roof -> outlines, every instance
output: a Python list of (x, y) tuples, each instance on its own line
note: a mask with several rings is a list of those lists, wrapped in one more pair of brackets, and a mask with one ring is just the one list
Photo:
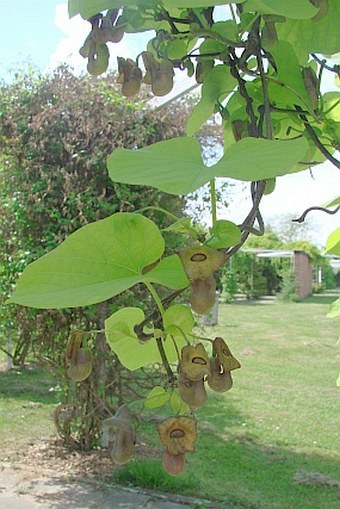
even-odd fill
[(292, 258), (294, 255), (294, 251), (292, 250), (267, 249), (258, 248), (247, 248), (241, 250), (246, 253), (253, 254), (258, 257), (263, 258)]

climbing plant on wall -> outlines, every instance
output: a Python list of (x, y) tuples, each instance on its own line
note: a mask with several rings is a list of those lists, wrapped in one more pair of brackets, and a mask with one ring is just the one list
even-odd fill
[[(195, 312), (201, 314), (210, 309), (216, 299), (214, 273), (239, 250), (250, 234), (260, 235), (264, 232), (260, 204), (263, 194), (275, 191), (275, 177), (310, 168), (326, 160), (340, 168), (336, 154), (340, 141), (339, 92), (323, 92), (322, 83), (328, 73), (338, 82), (340, 67), (326, 57), (339, 51), (340, 3), (336, 0), (242, 0), (238, 2), (201, 0), (69, 0), (69, 16), (79, 15), (90, 23), (90, 32), (79, 52), (87, 61), (88, 72), (98, 76), (107, 70), (110, 62), (109, 45), (120, 41), (126, 33), (150, 32), (150, 40), (135, 60), (118, 58), (118, 79), (124, 96), (134, 96), (144, 82), (156, 96), (165, 96), (172, 91), (175, 72), (192, 76), (201, 87), (201, 98), (188, 118), (186, 135), (139, 149), (118, 148), (107, 159), (108, 172), (113, 182), (153, 187), (169, 194), (182, 196), (195, 191), (207, 183), (210, 187), (211, 226), (205, 234), (187, 219), (178, 221), (171, 210), (162, 212), (173, 218), (172, 231), (186, 237), (187, 248), (165, 256), (164, 238), (157, 224), (149, 219), (145, 210), (138, 213), (121, 212), (80, 228), (55, 249), (26, 267), (10, 300), (18, 304), (40, 308), (72, 308), (102, 302), (138, 284), (144, 285), (154, 301), (155, 309), (147, 317), (141, 307), (124, 307), (106, 318), (105, 327), (107, 341), (124, 366), (133, 371), (155, 362), (162, 363), (167, 374), (167, 384), (153, 388), (143, 404), (153, 408), (169, 404), (174, 414), (157, 427), (164, 448), (163, 467), (175, 476), (183, 471), (185, 454), (193, 450), (197, 432), (194, 410), (207, 402), (206, 385), (218, 392), (228, 391), (232, 385), (231, 371), (240, 367), (223, 338), (196, 338), (194, 328)], [(240, 225), (217, 218), (216, 181), (225, 177), (250, 183), (251, 205), (248, 213)], [(104, 429), (116, 429), (111, 451), (114, 462), (124, 463), (132, 457), (135, 435), (130, 408), (121, 407), (115, 416), (104, 422)], [(201, 148), (195, 135), (212, 114), (218, 114), (224, 131), (224, 153), (219, 161), (208, 168), (202, 161)], [(75, 370), (77, 380), (82, 380), (89, 371), (91, 359), (79, 335), (72, 335), (67, 355), (70, 367), (84, 365), (84, 371)], [(173, 300), (191, 286), (190, 305)], [(167, 289), (167, 295), (161, 300), (160, 287)]]

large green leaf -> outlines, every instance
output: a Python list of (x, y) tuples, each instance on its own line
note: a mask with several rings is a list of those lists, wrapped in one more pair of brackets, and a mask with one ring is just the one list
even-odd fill
[[(105, 332), (108, 343), (119, 359), (124, 366), (132, 371), (155, 362), (161, 362), (161, 357), (157, 345), (156, 340), (152, 338), (146, 341), (140, 341), (134, 331), (134, 327), (143, 321), (145, 317), (144, 312), (138, 308), (127, 307), (116, 312), (105, 321)], [(181, 330), (188, 335), (190, 334), (194, 323), (191, 311), (187, 306), (181, 305), (174, 305), (166, 310), (164, 316), (164, 323), (166, 331), (169, 335), (164, 339), (162, 339), (163, 345), (167, 358), (170, 363), (178, 360), (177, 351), (173, 341), (175, 341), (179, 352), (186, 342)]]
[[(327, 55), (335, 54), (340, 51), (339, 34), (340, 4), (339, 0), (328, 0), (326, 12), (316, 16), (312, 19), (300, 20), (287, 19), (285, 23), (277, 23), (276, 26), (278, 35), (280, 40), (285, 40), (291, 43), (297, 53), (303, 50), (310, 53), (323, 53)], [(286, 2), (280, 2), (283, 4)], [(299, 2), (295, 2), (297, 5)]]
[(236, 80), (231, 76), (229, 67), (225, 65), (217, 65), (206, 75), (202, 88), (202, 97), (192, 111), (187, 123), (187, 132), (188, 136), (193, 135), (209, 118), (213, 113), (215, 109), (215, 105), (217, 101), (221, 101), (233, 90), (236, 85)]
[(308, 0), (248, 0), (245, 7), (246, 11), (256, 11), (262, 14), (275, 14), (294, 19), (310, 19), (318, 13), (318, 9), (311, 4)]
[(85, 306), (103, 301), (123, 291), (139, 282), (147, 281), (159, 283), (174, 289), (183, 288), (189, 284), (178, 256), (174, 255), (164, 259), (148, 272), (142, 271), (145, 267), (157, 261), (164, 253), (164, 240), (157, 226), (150, 220), (138, 214), (119, 213), (102, 220), (85, 226), (71, 235), (57, 248), (31, 264), (25, 269), (11, 298), (10, 302), (38, 308), (59, 308)]
[(340, 122), (340, 92), (333, 91), (331, 92), (325, 93), (323, 96), (323, 101), (324, 111), (328, 111), (327, 116), (338, 122)]
[(178, 388), (174, 389), (173, 389), (170, 400), (170, 403), (174, 413), (177, 415), (181, 415), (185, 413), (188, 409), (188, 407), (186, 403), (180, 397)]
[(235, 245), (239, 243), (241, 239), (241, 232), (238, 226), (234, 223), (230, 221), (224, 220), (218, 220), (210, 230), (211, 237), (209, 239), (206, 243), (208, 246), (214, 249), (218, 249), (230, 247)]
[(134, 184), (153, 186), (171, 194), (185, 194), (189, 193), (205, 184), (210, 178), (209, 171), (203, 164), (201, 156), (199, 143), (195, 139), (182, 137), (171, 139), (137, 150), (131, 150), (118, 148), (109, 156), (107, 164), (112, 181)]
[(161, 362), (161, 359), (155, 338), (141, 342), (134, 331), (134, 327), (143, 321), (145, 317), (144, 313), (141, 309), (132, 307), (126, 307), (112, 314), (109, 318), (105, 320), (105, 330), (106, 338), (111, 348), (118, 357), (121, 363), (129, 370), (133, 371), (154, 362)]
[(338, 228), (330, 234), (327, 240), (326, 245), (325, 253), (328, 254), (340, 255), (340, 228)]
[(195, 321), (191, 310), (188, 306), (180, 304), (175, 304), (166, 310), (163, 317), (165, 332), (173, 336), (176, 340), (177, 344), (184, 346), (185, 340), (183, 344), (184, 335), (190, 336), (195, 323)]
[(303, 138), (292, 140), (284, 141), (249, 138), (244, 138), (229, 148), (219, 162), (212, 167), (215, 176), (220, 177), (229, 177), (234, 179), (247, 181), (260, 180), (271, 178), (289, 173), (297, 162), (303, 159), (308, 149), (308, 142)]
[[(162, 0), (161, 3), (167, 8), (179, 7), (180, 8), (202, 8), (217, 5), (229, 4), (234, 2), (234, 0)], [(241, 1), (237, 3), (244, 3), (247, 0), (241, 0)]]
[[(134, 6), (143, 5), (143, 7), (151, 6), (152, 7), (158, 4), (163, 4), (168, 9), (180, 7), (181, 8), (194, 8), (207, 7), (215, 5), (219, 5), (232, 3), (234, 0), (68, 0), (68, 6), (69, 16), (71, 17), (79, 13), (84, 19), (88, 19), (100, 12), (107, 9), (112, 9), (127, 6)], [(239, 3), (242, 3), (246, 0), (240, 0)]]
[(271, 82), (269, 84), (269, 94), (272, 102), (275, 106), (282, 107), (287, 107), (293, 109), (295, 104), (302, 106), (304, 110), (305, 108), (312, 109), (311, 102), (305, 87), (298, 58), (291, 44), (285, 41), (278, 41), (271, 49), (271, 53), (275, 61), (278, 70), (275, 76), (280, 82), (284, 83), (285, 86)]
[(69, 16), (72, 17), (79, 13), (84, 19), (88, 19), (96, 14), (107, 9), (112, 9), (127, 6), (146, 4), (155, 5), (158, 3), (154, 0), (91, 0), (68, 0), (68, 8)]
[(170, 394), (161, 386), (155, 386), (148, 394), (144, 402), (145, 407), (150, 408), (150, 409), (160, 407), (162, 406), (169, 401), (170, 397)]
[(190, 284), (189, 280), (187, 278), (181, 261), (178, 255), (172, 255), (162, 259), (151, 271), (147, 272), (141, 281), (148, 281), (159, 284), (165, 286), (174, 290), (184, 288)]
[(131, 184), (152, 186), (171, 194), (183, 195), (194, 191), (205, 184), (214, 177), (226, 177), (248, 181), (265, 179), (289, 173), (297, 162), (303, 160), (308, 149), (308, 142), (303, 138), (294, 140), (282, 141), (251, 138), (245, 138), (229, 147), (219, 162), (209, 168), (204, 165), (202, 160), (199, 142), (193, 138), (179, 137), (169, 140), (163, 141), (139, 150), (117, 149), (108, 157), (108, 167), (110, 176), (113, 181)]
[(323, 206), (328, 208), (335, 207), (339, 205), (340, 205), (340, 196), (337, 196), (337, 197), (330, 200), (323, 205)]

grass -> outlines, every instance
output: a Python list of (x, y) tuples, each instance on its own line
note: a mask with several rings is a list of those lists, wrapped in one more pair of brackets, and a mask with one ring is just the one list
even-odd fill
[[(301, 303), (265, 303), (259, 302), (225, 305), (220, 307), (219, 326), (206, 331), (212, 337), (220, 335), (225, 338), (243, 368), (234, 373), (234, 388), (226, 394), (209, 393), (209, 404), (197, 412), (200, 430), (195, 454), (188, 454), (186, 472), (182, 477), (174, 479), (160, 471), (160, 461), (146, 462), (136, 461), (121, 469), (116, 478), (120, 481), (198, 496), (244, 508), (279, 509), (334, 509), (340, 507), (340, 493), (338, 488), (323, 485), (324, 477), (340, 481), (339, 388), (335, 386), (339, 368), (339, 352), (337, 345), (339, 334), (339, 320), (326, 319), (327, 306), (334, 298), (318, 296)], [(311, 484), (300, 484), (293, 481), (296, 475), (308, 476), (312, 472), (317, 473)], [(148, 426), (145, 431), (152, 443), (156, 443), (155, 430)]]
[[(241, 362), (243, 368), (234, 372), (234, 388), (225, 394), (209, 393), (209, 404), (198, 411), (199, 432), (195, 454), (187, 454), (185, 474), (176, 479), (162, 471), (160, 458), (135, 460), (115, 471), (114, 480), (118, 482), (218, 501), (226, 508), (259, 509), (338, 509), (340, 505), (340, 489), (324, 484), (327, 478), (340, 481), (339, 389), (336, 384), (339, 368), (339, 350), (337, 345), (340, 329), (340, 320), (326, 318), (327, 306), (336, 298), (319, 295), (300, 303), (246, 302), (220, 306), (219, 325), (204, 332), (211, 337), (220, 336), (225, 338), (234, 354)], [(2, 440), (2, 456), (11, 441), (32, 440), (51, 435), (53, 431), (52, 412), (58, 400), (58, 391), (50, 374), (33, 368), (9, 373), (0, 372), (0, 429)], [(153, 423), (147, 423), (139, 430), (137, 440), (149, 443), (152, 451), (162, 454), (159, 439)], [(309, 484), (298, 483), (294, 480), (297, 474), (308, 479), (308, 473), (316, 473)]]
[(32, 367), (8, 372), (0, 372), (0, 430), (2, 446), (2, 453), (6, 452), (6, 446), (10, 447), (11, 442), (34, 440), (42, 436), (46, 437), (52, 434), (54, 429), (52, 414), (55, 405), (58, 401), (58, 393), (55, 382), (50, 373)]

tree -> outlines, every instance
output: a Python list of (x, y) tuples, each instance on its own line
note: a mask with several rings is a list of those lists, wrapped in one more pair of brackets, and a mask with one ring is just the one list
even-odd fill
[[(263, 234), (263, 222), (259, 209), (263, 194), (273, 191), (276, 176), (306, 169), (327, 159), (339, 168), (340, 163), (334, 154), (339, 147), (339, 92), (322, 93), (321, 83), (325, 74), (330, 73), (339, 76), (339, 66), (329, 64), (323, 55), (331, 55), (339, 50), (338, 32), (340, 8), (338, 0), (301, 0), (297, 3), (278, 0), (244, 0), (240, 2), (203, 0), (69, 0), (70, 16), (79, 14), (90, 22), (91, 30), (80, 52), (88, 61), (88, 72), (97, 75), (106, 71), (109, 61), (108, 42), (119, 42), (125, 33), (154, 30), (155, 34), (136, 60), (118, 58), (119, 81), (124, 95), (132, 96), (139, 91), (142, 82), (151, 85), (152, 94), (163, 96), (171, 91), (176, 68), (195, 76), (197, 83), (202, 83), (201, 98), (188, 118), (186, 135), (157, 143), (147, 148), (134, 149), (118, 148), (108, 157), (107, 168), (114, 183), (146, 185), (177, 196), (187, 195), (209, 182), (212, 226), (205, 236), (188, 221), (175, 220), (171, 230), (187, 236), (188, 248), (164, 257), (164, 240), (156, 224), (141, 214), (119, 213), (79, 229), (54, 250), (25, 268), (10, 302), (41, 308), (72, 308), (104, 301), (140, 283), (148, 289), (155, 303), (155, 309), (147, 317), (140, 307), (121, 308), (106, 319), (105, 328), (108, 342), (123, 364), (132, 370), (154, 362), (162, 362), (168, 377), (168, 384), (153, 389), (145, 404), (154, 407), (170, 402), (175, 413), (180, 411), (179, 400), (193, 409), (203, 405), (207, 400), (204, 379), (215, 390), (224, 391), (232, 387), (230, 371), (240, 366), (220, 337), (213, 340), (213, 355), (210, 361), (202, 343), (191, 345), (195, 340), (193, 311), (186, 304), (173, 304), (173, 299), (191, 285), (191, 308), (201, 313), (210, 308), (215, 298), (214, 272), (237, 252), (251, 233)], [(175, 475), (183, 470), (185, 453), (191, 451), (196, 437), (196, 421), (191, 416), (170, 417), (157, 428), (165, 450), (163, 460), (164, 468)], [(252, 208), (239, 226), (217, 218), (215, 182), (221, 176), (250, 182)], [(216, 164), (208, 168), (202, 163), (199, 144), (194, 135), (215, 111), (220, 115), (224, 131), (224, 154)], [(125, 412), (123, 418), (119, 414), (108, 424), (119, 430), (116, 436), (131, 454), (133, 436), (129, 414)], [(114, 447), (113, 455), (118, 463), (131, 457)], [(170, 292), (162, 299), (158, 287), (166, 287)], [(70, 362), (76, 362), (80, 353), (76, 350)], [(177, 361), (179, 376), (171, 364)]]
[[(185, 105), (174, 104), (164, 110), (155, 118), (147, 104), (145, 95), (141, 94), (136, 104), (121, 96), (113, 74), (101, 79), (85, 76), (77, 77), (66, 67), (59, 67), (52, 75), (42, 75), (36, 71), (24, 70), (13, 83), (0, 85), (0, 145), (1, 149), (0, 218), (2, 262), (0, 279), (2, 304), (9, 295), (24, 266), (56, 246), (71, 233), (86, 224), (123, 210), (138, 210), (150, 204), (168, 208), (182, 216), (185, 200), (150, 189), (126, 185), (112, 186), (106, 170), (105, 159), (115, 146), (143, 146), (167, 138), (183, 134)], [(7, 337), (14, 341), (13, 360), (17, 365), (33, 358), (52, 367), (61, 387), (65, 388), (62, 397), (63, 403), (74, 408), (74, 415), (65, 428), (63, 412), (57, 412), (56, 419), (59, 431), (67, 443), (88, 448), (99, 437), (102, 419), (111, 415), (106, 411), (91, 412), (91, 405), (114, 409), (115, 401), (129, 400), (131, 384), (136, 389), (143, 381), (141, 376), (132, 375), (122, 368), (114, 353), (107, 347), (105, 338), (98, 335), (92, 350), (94, 368), (86, 383), (75, 385), (63, 370), (65, 347), (73, 330), (102, 330), (106, 316), (123, 305), (134, 305), (144, 301), (145, 310), (149, 308), (148, 295), (142, 287), (133, 293), (129, 292), (105, 302), (86, 307), (61, 310), (39, 310), (26, 307), (0, 305), (0, 347), (7, 348)], [(171, 223), (165, 215), (151, 209), (148, 216), (156, 219), (164, 229)], [(181, 240), (169, 232), (168, 245), (171, 250)], [(93, 345), (91, 335), (87, 336), (88, 345)]]
[(305, 240), (312, 242), (317, 235), (317, 231), (318, 227), (317, 223), (313, 222), (302, 222), (300, 225), (293, 221), (299, 215), (295, 213), (291, 212), (289, 213), (285, 213), (278, 216), (272, 218), (267, 226), (267, 230), (273, 230), (280, 238), (283, 242), (288, 243), (296, 241)]

